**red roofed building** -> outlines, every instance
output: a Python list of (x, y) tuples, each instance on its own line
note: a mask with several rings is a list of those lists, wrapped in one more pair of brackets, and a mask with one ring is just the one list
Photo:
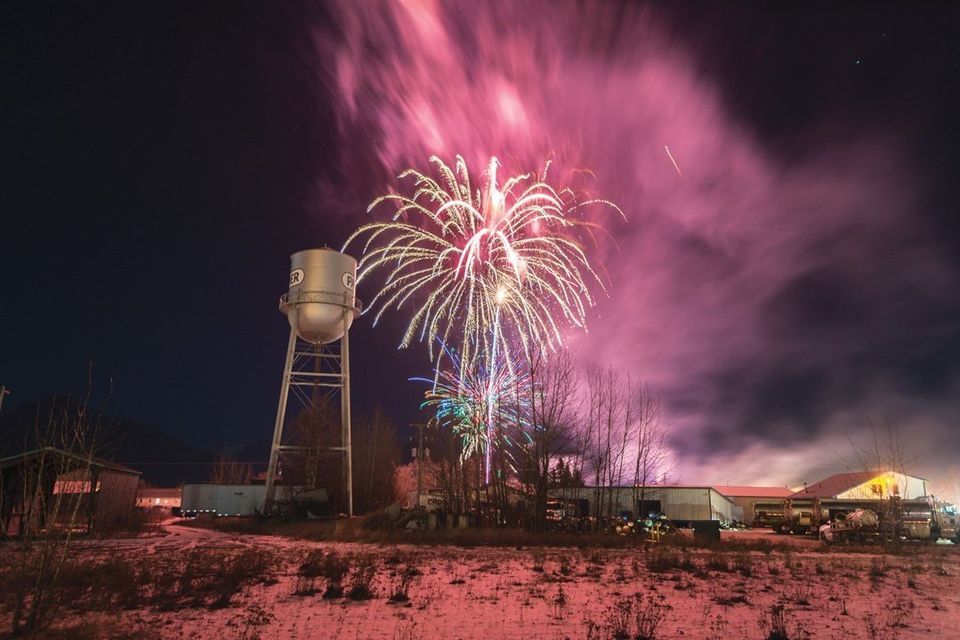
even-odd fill
[(869, 470), (835, 474), (795, 492), (784, 503), (784, 523), (780, 530), (800, 533), (815, 532), (820, 525), (835, 520), (860, 508), (870, 508), (875, 510), (882, 500), (897, 497), (908, 501), (925, 497), (927, 493), (926, 479), (893, 471)]
[(897, 496), (907, 500), (927, 496), (926, 479), (891, 471), (860, 471), (835, 474), (790, 495), (791, 499), (816, 498), (824, 499), (857, 500), (880, 499)]

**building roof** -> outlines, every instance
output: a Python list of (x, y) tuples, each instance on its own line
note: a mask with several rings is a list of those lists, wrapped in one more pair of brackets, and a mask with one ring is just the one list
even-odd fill
[(16, 466), (31, 459), (40, 457), (44, 455), (55, 455), (70, 459), (83, 464), (131, 475), (142, 475), (139, 471), (96, 457), (83, 455), (53, 447), (47, 446), (0, 459), (0, 469)]
[(138, 497), (143, 498), (177, 498), (181, 497), (182, 492), (181, 488), (141, 488), (138, 493)]
[[(610, 485), (601, 487), (604, 489), (617, 489), (626, 490), (635, 489), (640, 490), (641, 488), (647, 490), (670, 489), (697, 489), (718, 491), (715, 487), (707, 485), (692, 485), (670, 484), (648, 484), (646, 485)], [(582, 490), (593, 490), (597, 489), (597, 485), (586, 485), (579, 488)]]
[(886, 472), (880, 471), (860, 471), (835, 474), (792, 494), (790, 498), (831, 498), (867, 482)]
[(717, 485), (712, 488), (719, 493), (727, 497), (785, 498), (789, 497), (794, 493), (791, 489), (784, 487), (758, 486), (735, 486)]
[[(632, 490), (652, 492), (663, 490), (702, 490), (708, 492), (713, 492), (732, 503), (731, 497), (723, 494), (715, 487), (704, 485), (655, 484), (650, 484), (641, 486), (627, 485), (601, 487), (605, 490), (617, 490), (621, 491), (628, 490)], [(577, 489), (551, 489), (551, 491), (580, 491), (586, 493), (596, 491), (598, 487), (595, 485), (586, 485)]]

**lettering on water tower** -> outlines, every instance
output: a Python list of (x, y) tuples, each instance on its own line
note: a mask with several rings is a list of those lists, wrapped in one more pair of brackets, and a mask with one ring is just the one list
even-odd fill
[(292, 287), (301, 284), (303, 279), (304, 273), (303, 269), (297, 269), (293, 270), (290, 274), (289, 286)]
[(354, 275), (349, 272), (345, 272), (342, 276), (342, 283), (344, 287), (352, 291), (354, 287)]

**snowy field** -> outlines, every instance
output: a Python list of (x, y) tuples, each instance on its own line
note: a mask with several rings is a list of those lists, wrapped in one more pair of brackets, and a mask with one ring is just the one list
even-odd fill
[[(62, 608), (48, 637), (95, 637), (292, 639), (303, 638), (449, 639), (464, 638), (584, 639), (652, 637), (661, 638), (872, 638), (960, 638), (959, 552), (952, 547), (913, 548), (902, 554), (888, 555), (838, 548), (823, 550), (816, 541), (756, 532), (724, 535), (749, 541), (767, 539), (779, 545), (775, 550), (714, 550), (660, 546), (633, 549), (483, 548), (309, 542), (278, 537), (229, 534), (212, 530), (171, 525), (165, 536), (112, 543), (110, 554), (120, 581), (131, 586), (111, 590), (109, 573), (90, 582), (103, 596), (81, 592)], [(350, 569), (342, 579), (344, 593), (359, 585), (358, 599), (323, 597), (328, 584), (322, 563), (331, 553)], [(239, 576), (217, 599), (185, 598), (206, 588), (199, 574), (222, 570)], [(169, 574), (206, 558), (215, 559), (175, 585)], [(230, 558), (258, 566), (246, 574)], [(158, 585), (166, 581), (168, 597), (160, 598)], [(169, 566), (166, 574), (151, 565), (163, 561)]]

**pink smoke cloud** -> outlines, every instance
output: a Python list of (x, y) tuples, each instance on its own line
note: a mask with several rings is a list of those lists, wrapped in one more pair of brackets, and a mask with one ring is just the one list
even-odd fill
[(807, 152), (782, 158), (726, 108), (721, 88), (698, 71), (696, 53), (671, 40), (649, 11), (608, 3), (582, 4), (547, 2), (447, 4), (428, 0), (389, 3), (343, 2), (334, 9), (339, 35), (316, 33), (316, 44), (329, 69), (346, 163), (375, 157), (377, 190), (389, 188), (389, 178), (408, 166), (424, 167), (428, 155), (463, 155), (474, 168), (495, 154), (513, 171), (537, 170), (550, 158), (569, 177), (579, 170), (591, 170), (590, 190), (619, 203), (629, 218), (627, 225), (605, 217), (617, 241), (597, 247), (594, 258), (610, 273), (611, 296), (599, 304), (588, 335), (571, 334), (570, 344), (583, 359), (613, 364), (643, 378), (664, 397), (683, 480), (703, 482), (793, 484), (834, 469), (847, 444), (843, 430), (860, 431), (868, 414), (892, 412), (895, 418), (925, 425), (915, 444), (932, 448), (958, 411), (950, 405), (937, 418), (903, 388), (895, 374), (901, 360), (876, 352), (887, 348), (927, 358), (929, 344), (904, 344), (897, 322), (919, 319), (933, 331), (946, 325), (916, 292), (957, 290), (956, 278), (931, 248), (930, 232), (911, 212), (923, 195), (896, 139), (819, 122), (796, 134)]

